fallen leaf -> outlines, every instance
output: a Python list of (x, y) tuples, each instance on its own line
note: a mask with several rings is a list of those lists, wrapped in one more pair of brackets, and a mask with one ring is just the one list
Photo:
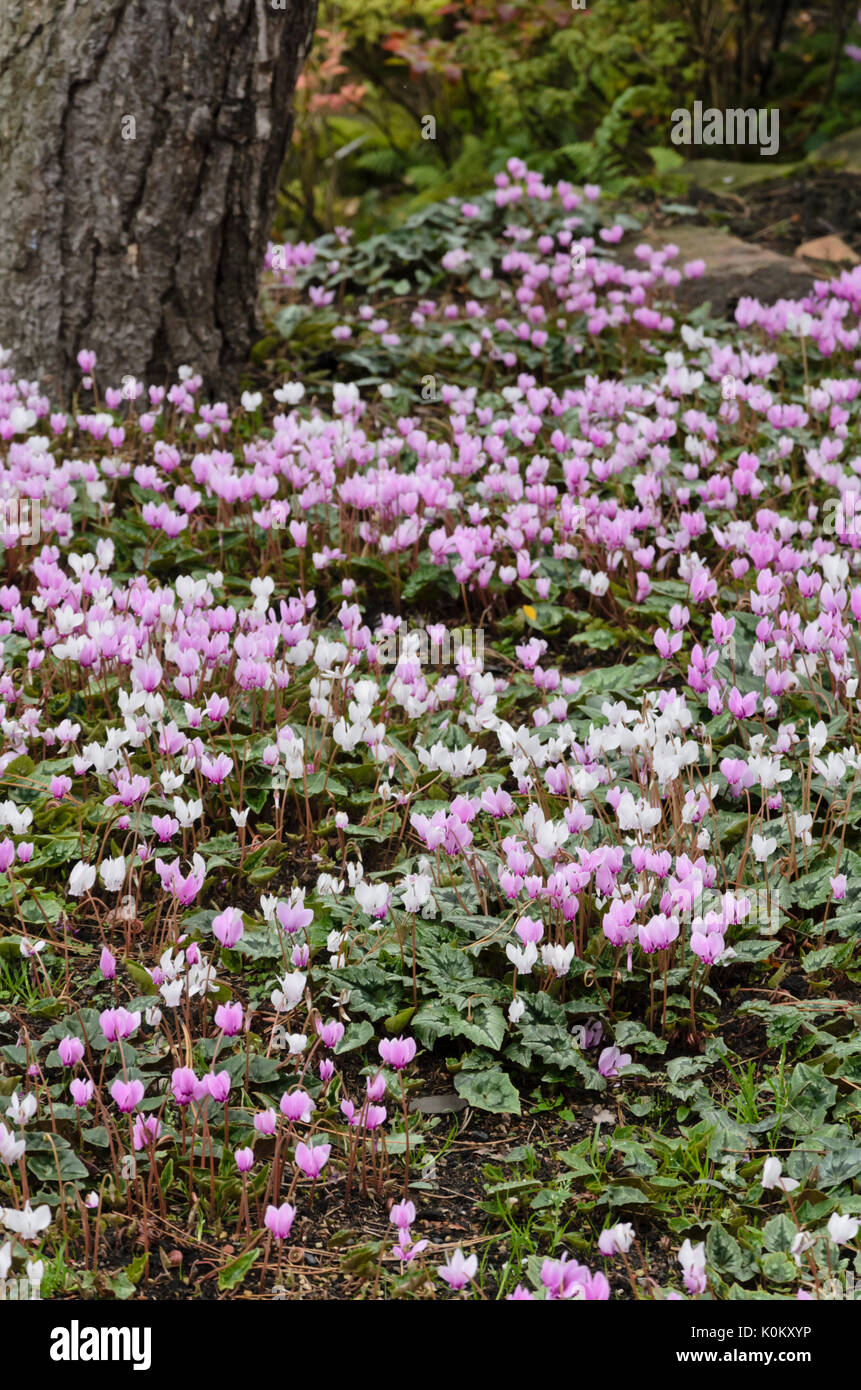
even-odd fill
[(828, 235), (800, 244), (796, 249), (794, 254), (796, 258), (804, 258), (832, 262), (840, 262), (859, 263), (859, 258), (855, 253), (838, 235)]

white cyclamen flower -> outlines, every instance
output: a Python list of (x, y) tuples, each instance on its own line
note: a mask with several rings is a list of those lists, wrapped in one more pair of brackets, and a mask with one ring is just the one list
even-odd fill
[(859, 1231), (859, 1220), (849, 1215), (834, 1213), (829, 1220), (827, 1227), (828, 1233), (832, 1241), (839, 1245), (853, 1240)]
[(23, 1209), (19, 1210), (8, 1208), (0, 1211), (0, 1222), (5, 1226), (7, 1230), (16, 1234), (23, 1240), (30, 1240), (35, 1239), (50, 1225), (51, 1219), (50, 1209), (47, 1204), (39, 1206), (34, 1210), (27, 1200)]
[(124, 856), (121, 855), (117, 857), (103, 860), (99, 868), (99, 874), (105, 887), (106, 891), (114, 893), (119, 891), (125, 879), (126, 868)]
[(69, 893), (74, 896), (79, 897), (92, 889), (96, 880), (96, 868), (79, 860), (71, 872), (69, 882)]
[(764, 1163), (761, 1181), (762, 1188), (769, 1190), (778, 1187), (787, 1192), (792, 1191), (799, 1186), (798, 1180), (782, 1176), (782, 1163), (775, 1157), (769, 1157)]

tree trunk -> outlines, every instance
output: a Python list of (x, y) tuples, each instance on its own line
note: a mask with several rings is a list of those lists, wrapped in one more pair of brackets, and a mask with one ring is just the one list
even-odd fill
[(83, 347), (96, 350), (100, 382), (119, 386), (124, 375), (160, 381), (185, 362), (201, 373), (210, 389), (223, 389), (240, 370), (257, 329), (257, 286), (275, 203), (278, 176), (292, 130), (292, 93), (313, 35), (317, 0), (0, 0), (0, 345), (11, 350), (15, 371), (37, 376), (50, 392), (64, 400), (81, 376), (75, 357)]

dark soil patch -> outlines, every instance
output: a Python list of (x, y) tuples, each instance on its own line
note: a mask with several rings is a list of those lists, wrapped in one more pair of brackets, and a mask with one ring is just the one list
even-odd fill
[(713, 210), (719, 212), (729, 231), (740, 238), (770, 250), (789, 255), (805, 242), (828, 235), (838, 235), (856, 254), (861, 255), (861, 174), (821, 172), (779, 179), (722, 194), (692, 186), (689, 200), (701, 211), (697, 220), (701, 225), (713, 221)]

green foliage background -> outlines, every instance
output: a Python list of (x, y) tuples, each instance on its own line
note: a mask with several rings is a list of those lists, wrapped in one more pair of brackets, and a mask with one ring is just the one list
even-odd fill
[[(547, 177), (600, 182), (612, 193), (663, 170), (677, 153), (668, 136), (672, 110), (698, 99), (715, 106), (778, 106), (781, 119), (781, 158), (796, 158), (853, 125), (861, 96), (861, 65), (844, 54), (846, 43), (861, 43), (855, 4), (834, 0), (812, 9), (789, 0), (594, 0), (588, 9), (574, 8), (570, 0), (322, 0), (315, 46), (298, 92), (296, 134), (283, 179), (275, 237), (311, 237), (349, 219), (359, 236), (399, 222), (432, 200), (479, 190), (510, 156), (524, 156)], [(739, 149), (733, 158), (758, 158), (758, 151)], [(435, 138), (427, 138), (429, 116), (435, 123)]]

